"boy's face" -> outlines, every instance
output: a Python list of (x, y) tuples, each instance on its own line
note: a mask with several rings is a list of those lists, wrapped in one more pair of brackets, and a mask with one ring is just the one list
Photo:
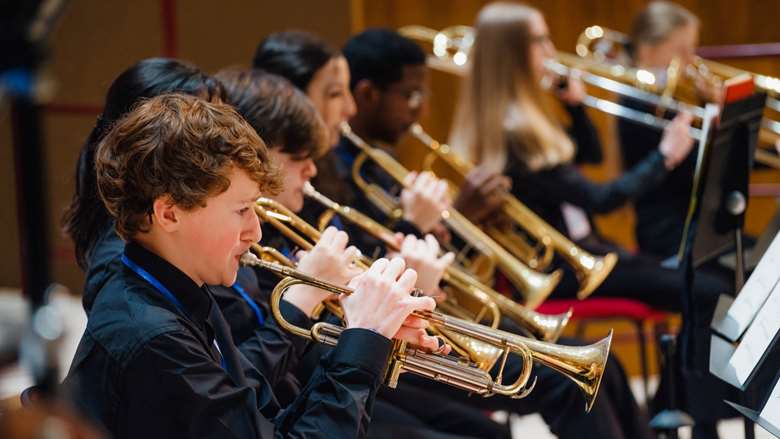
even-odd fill
[(372, 137), (394, 145), (408, 130), (412, 124), (416, 123), (422, 114), (427, 89), (426, 85), (427, 71), (425, 65), (407, 65), (402, 67), (402, 76), (401, 80), (388, 86), (380, 92), (380, 97), (373, 112), (374, 118)]
[(317, 169), (313, 159), (309, 158), (298, 158), (277, 148), (270, 149), (270, 157), (279, 168), (282, 173), (283, 179), (283, 185), (282, 192), (272, 198), (291, 210), (297, 213), (303, 208), (304, 200), (303, 188), (306, 182), (309, 182), (317, 173)]
[(247, 251), (252, 244), (258, 242), (261, 237), (259, 221), (253, 209), (254, 202), (260, 196), (257, 183), (250, 179), (245, 171), (234, 168), (227, 174), (231, 185), (225, 192), (206, 199), (206, 206), (188, 211), (179, 210), (179, 225), (175, 233), (176, 237), (175, 241), (187, 267), (179, 267), (199, 285), (203, 284), (231, 286), (235, 283), (240, 256)]

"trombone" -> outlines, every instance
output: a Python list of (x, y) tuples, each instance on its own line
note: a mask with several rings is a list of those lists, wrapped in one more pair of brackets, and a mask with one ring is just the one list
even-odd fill
[[(564, 313), (556, 315), (546, 315), (535, 312), (522, 306), (474, 278), (469, 274), (453, 265), (446, 268), (442, 281), (455, 287), (455, 293), (466, 291), (472, 296), (483, 295), (491, 302), (496, 305), (500, 312), (515, 321), (530, 336), (542, 341), (555, 342), (570, 318), (572, 313), (571, 309)], [(309, 182), (304, 185), (304, 194), (363, 230), (379, 239), (392, 250), (399, 251), (393, 232), (384, 226), (351, 207), (341, 205), (330, 199), (316, 190)], [(469, 318), (461, 309), (469, 306), (468, 301), (467, 296), (465, 301), (459, 301), (454, 304), (444, 302), (439, 306), (445, 313), (477, 322), (481, 321), (482, 311), (471, 314), (477, 317)]]
[[(660, 109), (666, 109), (678, 112), (684, 110), (703, 121), (712, 118), (712, 110), (678, 101), (669, 96), (664, 95), (666, 88), (659, 88), (660, 79), (649, 70), (628, 68), (618, 64), (611, 65), (581, 58), (571, 54), (558, 52), (555, 59), (548, 59), (545, 63), (547, 70), (558, 76), (567, 77), (571, 68), (583, 69), (581, 77), (584, 83), (609, 92), (651, 105)], [(427, 64), (432, 68), (462, 76), (466, 74), (468, 61), (468, 54), (474, 41), (473, 28), (466, 26), (454, 26), (438, 31), (422, 26), (407, 26), (399, 29), (399, 33), (410, 38), (433, 44), (433, 54), (428, 57)], [(660, 129), (666, 128), (670, 121), (658, 115), (638, 110), (607, 99), (599, 98), (589, 94), (583, 99), (583, 104), (608, 114)], [(701, 128), (690, 127), (689, 132), (690, 136), (699, 141), (705, 140), (706, 135)]]
[[(503, 202), (501, 209), (502, 214), (513, 223), (523, 228), (545, 248), (544, 255), (539, 259), (537, 249), (531, 249), (529, 244), (511, 230), (501, 229), (495, 226), (489, 226), (485, 229), (489, 235), (508, 249), (514, 249), (514, 255), (525, 255), (533, 268), (541, 268), (549, 263), (553, 249), (573, 268), (580, 285), (577, 295), (578, 299), (585, 299), (604, 281), (617, 263), (618, 257), (616, 253), (611, 252), (603, 256), (594, 256), (572, 242), (553, 227), (548, 224), (520, 201), (509, 193), (505, 191), (502, 195)], [(424, 161), (424, 169), (432, 169), (434, 161), (440, 160), (462, 180), (474, 166), (453, 153), (446, 144), (440, 144), (427, 134), (419, 124), (414, 124), (411, 128), (411, 133), (430, 150)]]
[[(486, 397), (497, 394), (520, 398), (527, 396), (535, 386), (535, 380), (528, 386), (534, 361), (558, 371), (576, 383), (583, 392), (586, 401), (585, 410), (590, 411), (597, 395), (609, 354), (612, 331), (603, 339), (591, 345), (579, 347), (557, 345), (531, 339), (431, 311), (415, 311), (414, 315), (424, 319), (436, 326), (492, 346), (502, 354), (502, 362), (495, 380), (485, 371), (451, 357), (428, 353), (409, 346), (404, 341), (394, 341), (394, 347), (389, 359), (385, 379), (387, 386), (396, 388), (400, 372), (409, 371)], [(285, 320), (280, 311), (280, 302), (286, 290), (297, 284), (306, 284), (340, 295), (351, 295), (354, 290), (324, 282), (285, 266), (263, 260), (248, 251), (240, 260), (243, 264), (266, 269), (284, 278), (273, 290), (270, 303), (272, 314), (284, 329), (294, 334), (328, 345), (335, 346), (344, 327), (318, 321), (310, 330), (298, 327)], [(517, 380), (509, 385), (502, 384), (503, 370), (509, 353), (519, 354), (523, 361), (523, 369)]]
[[(681, 69), (679, 60), (674, 60), (666, 71), (666, 83), (663, 90), (665, 97), (678, 95), (688, 100), (695, 100), (696, 94), (693, 84), (685, 79), (701, 80), (714, 85), (721, 85), (724, 79), (748, 75), (752, 77), (757, 90), (767, 93), (765, 116), (761, 123), (760, 138), (765, 143), (774, 144), (780, 140), (780, 82), (780, 78), (749, 72), (720, 63), (695, 56), (689, 65)], [(629, 39), (624, 33), (599, 26), (588, 26), (578, 38), (575, 50), (578, 56), (609, 69), (623, 68), (616, 64), (610, 64), (610, 59), (617, 59), (621, 62), (629, 62), (625, 49)], [(780, 160), (777, 155), (762, 149), (756, 149), (755, 160), (771, 167), (780, 168)]]
[[(463, 239), (496, 264), (502, 273), (517, 287), (524, 299), (525, 306), (532, 310), (538, 307), (551, 293), (559, 282), (562, 275), (560, 269), (548, 274), (534, 271), (517, 259), (504, 248), (467, 219), (455, 209), (450, 208), (442, 213), (442, 220)], [(355, 183), (372, 202), (392, 215), (393, 208), (397, 203), (380, 187), (365, 180), (360, 172), (363, 165), (369, 159), (379, 166), (398, 183), (402, 184), (409, 172), (405, 167), (383, 150), (373, 147), (354, 133), (347, 122), (341, 124), (341, 133), (362, 151), (354, 161), (352, 168), (352, 177)]]

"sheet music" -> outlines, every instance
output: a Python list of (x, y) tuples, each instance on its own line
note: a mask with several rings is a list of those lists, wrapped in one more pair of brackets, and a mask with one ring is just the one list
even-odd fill
[(760, 418), (761, 418), (772, 426), (773, 426), (775, 430), (780, 430), (780, 380), (778, 380), (762, 411), (761, 410)]
[(752, 372), (761, 360), (780, 328), (780, 285), (775, 284), (769, 297), (746, 332), (728, 363), (735, 369), (740, 386), (744, 388)]
[(780, 233), (774, 239), (772, 243), (723, 318), (713, 320), (711, 328), (732, 341), (738, 340), (750, 325), (765, 302), (770, 293), (777, 285), (780, 280)]
[(735, 387), (740, 387), (735, 370), (729, 361), (737, 349), (733, 344), (716, 335), (711, 335), (710, 352), (710, 358), (709, 369), (712, 374)]

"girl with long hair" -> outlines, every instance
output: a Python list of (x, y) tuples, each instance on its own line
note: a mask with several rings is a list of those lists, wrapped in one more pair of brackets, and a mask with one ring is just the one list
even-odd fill
[[(544, 85), (549, 76), (544, 62), (556, 55), (544, 18), (538, 10), (522, 4), (494, 3), (484, 7), (477, 18), (475, 43), (471, 55), (471, 68), (464, 83), (450, 140), (453, 149), (486, 172), (504, 174), (512, 179), (512, 193), (548, 222), (586, 249), (595, 253), (619, 252), (620, 260), (610, 276), (594, 294), (632, 297), (659, 308), (675, 311), (681, 308), (682, 275), (676, 271), (661, 268), (657, 261), (631, 254), (599, 236), (590, 220), (590, 214), (608, 212), (634, 199), (660, 182), (690, 151), (692, 142), (687, 133), (691, 116), (683, 113), (669, 125), (655, 151), (629, 171), (611, 182), (596, 183), (583, 176), (576, 167), (582, 136), (569, 137), (549, 105), (549, 94)], [(573, 297), (577, 290), (576, 277), (568, 270), (554, 296)], [(574, 108), (573, 119), (588, 118), (580, 104), (570, 98), (564, 102)]]

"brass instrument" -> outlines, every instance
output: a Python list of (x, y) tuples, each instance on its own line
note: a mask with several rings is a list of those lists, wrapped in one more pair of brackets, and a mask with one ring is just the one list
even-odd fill
[[(508, 192), (504, 192), (502, 195), (503, 203), (500, 210), (504, 216), (525, 230), (546, 248), (555, 250), (575, 272), (580, 285), (577, 295), (578, 299), (585, 299), (604, 281), (617, 263), (618, 257), (616, 253), (611, 252), (603, 256), (595, 256), (585, 251), (539, 217), (530, 209)], [(454, 154), (446, 144), (440, 144), (427, 134), (418, 123), (411, 126), (411, 133), (431, 151), (424, 161), (424, 169), (432, 169), (434, 161), (438, 160), (442, 162), (457, 175), (463, 179), (473, 167), (472, 164)], [(513, 248), (517, 243), (526, 244), (512, 231), (493, 226), (486, 229), (489, 235), (508, 248)], [(533, 250), (533, 256), (539, 253)]]
[[(546, 315), (535, 312), (522, 306), (474, 278), (469, 274), (455, 266), (451, 265), (446, 270), (442, 280), (446, 283), (455, 286), (455, 293), (463, 291), (469, 291), (471, 295), (483, 295), (505, 315), (520, 325), (531, 336), (537, 339), (550, 342), (555, 342), (570, 318), (572, 313), (571, 309), (564, 313), (557, 315)], [(309, 182), (304, 187), (304, 194), (318, 202), (325, 207), (379, 239), (392, 250), (399, 251), (393, 232), (377, 222), (351, 207), (343, 206), (328, 198), (316, 190)], [(473, 312), (469, 315), (459, 310), (469, 307), (469, 300), (459, 300), (456, 304), (444, 302), (438, 306), (447, 314), (477, 322), (480, 322), (484, 307), (477, 312)]]
[[(396, 341), (389, 362), (386, 377), (387, 386), (394, 388), (401, 372), (408, 371), (484, 396), (497, 394), (520, 398), (526, 396), (533, 388), (535, 381), (528, 387), (533, 361), (559, 371), (577, 384), (583, 392), (586, 400), (586, 411), (590, 410), (596, 398), (609, 353), (612, 331), (603, 339), (591, 345), (579, 347), (558, 345), (527, 338), (431, 311), (415, 311), (414, 315), (450, 332), (459, 334), (493, 346), (502, 353), (502, 363), (495, 379), (481, 369), (463, 363), (454, 358), (429, 353), (407, 346), (405, 342)], [(294, 334), (322, 343), (335, 346), (344, 327), (318, 321), (311, 329), (300, 328), (286, 321), (280, 311), (280, 302), (286, 290), (296, 284), (310, 285), (337, 294), (353, 294), (351, 289), (326, 283), (287, 267), (260, 259), (248, 252), (240, 258), (243, 264), (264, 268), (285, 278), (273, 289), (270, 304), (273, 315), (284, 329)], [(509, 385), (502, 384), (503, 370), (508, 353), (518, 353), (524, 361), (523, 371), (515, 382)]]
[[(255, 205), (255, 211), (260, 218), (271, 225), (303, 250), (310, 250), (320, 238), (320, 233), (297, 215), (276, 201), (265, 198), (259, 198)], [(481, 369), (487, 371), (491, 370), (500, 357), (502, 353), (493, 347), (458, 334), (453, 334), (444, 329), (434, 327), (430, 329), (444, 338), (458, 354), (468, 358)], [(484, 292), (470, 288), (461, 280), (452, 280), (451, 285), (458, 293), (458, 297), (468, 302), (479, 309), (476, 317), (467, 316), (481, 321), (484, 315), (489, 316), (490, 327), (495, 328), (499, 325), (500, 314), (496, 305)], [(290, 260), (276, 250), (256, 246), (252, 248), (266, 261), (276, 262), (289, 267), (295, 266)], [(331, 301), (326, 301), (322, 305), (337, 316), (342, 317), (343, 313), (339, 305)], [(368, 258), (361, 256), (354, 263), (362, 269), (367, 269), (371, 262)], [(451, 303), (444, 307), (455, 311), (463, 309), (456, 303)], [(318, 308), (314, 313), (318, 315), (322, 308)]]
[[(545, 65), (549, 72), (560, 77), (568, 76), (570, 69), (576, 68), (582, 71), (581, 79), (584, 83), (602, 90), (649, 104), (658, 109), (666, 109), (678, 112), (685, 110), (701, 121), (712, 117), (711, 110), (674, 99), (669, 93), (672, 88), (654, 73), (644, 69), (634, 69), (618, 64), (610, 64), (582, 58), (568, 53), (558, 52), (555, 58), (546, 60)], [(399, 29), (400, 34), (437, 46), (437, 40), (440, 47), (458, 47), (457, 53), (463, 53), (456, 62), (452, 51), (444, 50), (436, 51), (428, 57), (427, 63), (430, 67), (458, 75), (465, 75), (467, 68), (468, 53), (474, 40), (473, 28), (465, 26), (455, 26), (438, 31), (420, 26), (407, 26)], [(608, 114), (657, 128), (663, 129), (671, 122), (657, 114), (641, 111), (613, 101), (587, 94), (582, 104)], [(705, 136), (700, 128), (691, 127), (688, 132), (692, 138), (702, 141)], [(678, 77), (673, 71), (668, 71), (665, 76)]]
[[(700, 81), (714, 87), (721, 87), (725, 80), (746, 75), (752, 76), (757, 90), (767, 93), (765, 116), (761, 123), (760, 139), (763, 144), (775, 145), (780, 139), (780, 79), (735, 68), (724, 64), (694, 56), (688, 65), (683, 68), (679, 65), (679, 60), (673, 61), (666, 73), (666, 95), (689, 101), (694, 101), (699, 99), (695, 83)], [(576, 47), (576, 53), (581, 58), (594, 61), (606, 68), (613, 69), (619, 67), (616, 63), (625, 64), (630, 61), (625, 49), (629, 39), (625, 34), (599, 26), (589, 26), (579, 35)], [(780, 168), (780, 159), (776, 154), (765, 149), (756, 149), (755, 161), (771, 167)]]
[[(492, 260), (503, 274), (517, 287), (524, 299), (526, 308), (534, 309), (546, 299), (558, 284), (562, 275), (560, 269), (548, 274), (534, 271), (517, 259), (475, 225), (454, 209), (450, 208), (442, 213), (442, 221), (462, 238)], [(382, 188), (365, 180), (360, 171), (364, 163), (369, 159), (378, 165), (398, 183), (402, 185), (409, 171), (395, 159), (382, 150), (371, 146), (352, 131), (346, 122), (341, 125), (341, 133), (359, 148), (361, 152), (353, 163), (352, 176), (355, 183), (373, 203), (392, 215), (392, 210), (397, 208), (397, 203)]]

